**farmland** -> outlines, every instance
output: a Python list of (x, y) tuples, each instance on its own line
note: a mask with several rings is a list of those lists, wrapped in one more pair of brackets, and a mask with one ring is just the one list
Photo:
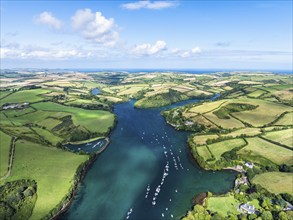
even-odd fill
[[(48, 73), (22, 73), (23, 77), (16, 72), (0, 86), (6, 90), (1, 91), (0, 102), (2, 107), (0, 112), (1, 144), (1, 173), (2, 178), (7, 172), (12, 137), (17, 137), (11, 174), (1, 180), (0, 186), (16, 181), (29, 179), (36, 182), (37, 188), (31, 204), (36, 203), (31, 213), (17, 213), (37, 220), (49, 214), (54, 215), (61, 202), (67, 201), (69, 193), (76, 181), (80, 166), (89, 159), (89, 155), (79, 155), (62, 149), (67, 142), (84, 143), (108, 136), (115, 123), (114, 104), (134, 99), (136, 108), (151, 108), (169, 105), (184, 100), (196, 98), (201, 100), (186, 105), (161, 112), (168, 123), (178, 130), (191, 131), (188, 141), (191, 153), (201, 167), (208, 170), (233, 169), (242, 172), (238, 178), (248, 177), (251, 182), (245, 187), (237, 187), (224, 196), (209, 196), (206, 207), (202, 208), (204, 215), (209, 215), (207, 211), (224, 216), (239, 214), (238, 205), (244, 201), (253, 203), (256, 207), (264, 209), (260, 192), (263, 189), (249, 184), (257, 184), (272, 193), (286, 193), (293, 194), (289, 183), (292, 172), (292, 112), (290, 76), (282, 75), (240, 72), (205, 74), (200, 75), (184, 73), (160, 72), (130, 74), (122, 72), (95, 72), (86, 74), (81, 72)], [(253, 199), (248, 196), (249, 187), (259, 193)], [(253, 168), (247, 167), (246, 162), (253, 163)], [(282, 191), (276, 189), (285, 182)], [(91, 91), (98, 88), (97, 94)], [(274, 180), (267, 184), (269, 178)]]
[(248, 145), (239, 151), (239, 154), (248, 158), (257, 163), (261, 163), (260, 159), (263, 157), (264, 158), (271, 161), (276, 164), (280, 165), (281, 164), (285, 164), (292, 165), (293, 163), (293, 158), (292, 151), (269, 142), (257, 137), (253, 137), (255, 138), (247, 138), (246, 140), (248, 141)]
[(9, 159), (10, 151), (11, 141), (11, 137), (7, 135), (1, 131), (0, 132), (0, 138), (1, 142), (0, 149), (0, 178), (4, 176), (7, 173), (8, 169)]
[(48, 147), (33, 143), (21, 140), (22, 141), (17, 141), (16, 146), (14, 162), (12, 170), (12, 175), (5, 180), (5, 182), (21, 179), (34, 179), (37, 183), (38, 186), (37, 191), (38, 198), (35, 205), (31, 218), (34, 219), (39, 219), (47, 215), (62, 199), (69, 191), (72, 185), (72, 180), (79, 165), (87, 160), (88, 156), (76, 155), (72, 153), (57, 149)]
[(262, 185), (264, 187), (270, 191), (270, 192), (278, 194), (282, 193), (286, 193), (293, 194), (292, 190), (293, 186), (293, 174), (291, 173), (272, 172), (269, 172), (265, 173), (255, 176), (252, 180), (253, 183)]

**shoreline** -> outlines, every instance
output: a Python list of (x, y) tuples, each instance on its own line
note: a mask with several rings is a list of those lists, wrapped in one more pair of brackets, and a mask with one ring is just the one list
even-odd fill
[(83, 166), (81, 172), (77, 178), (77, 183), (75, 187), (74, 185), (70, 191), (72, 190), (72, 192), (71, 194), (68, 202), (62, 206), (62, 208), (53, 216), (48, 219), (55, 220), (56, 220), (64, 213), (69, 209), (71, 205), (74, 200), (74, 198), (78, 191), (79, 186), (81, 182), (84, 178), (87, 172), (91, 166), (96, 160), (99, 155), (107, 148), (110, 143), (110, 141), (109, 137), (105, 137), (106, 142), (107, 142), (103, 147), (93, 154), (92, 155), (94, 156), (89, 155), (89, 159), (82, 165), (80, 166)]

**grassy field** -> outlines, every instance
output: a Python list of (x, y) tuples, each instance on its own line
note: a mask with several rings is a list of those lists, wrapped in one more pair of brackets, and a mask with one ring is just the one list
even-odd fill
[(261, 90), (257, 90), (255, 91), (250, 93), (246, 96), (253, 98), (257, 98), (262, 95), (266, 93), (265, 91)]
[(227, 195), (229, 196), (214, 197), (210, 197), (208, 200), (207, 204), (207, 209), (213, 212), (216, 212), (223, 216), (227, 216), (229, 213), (237, 215), (239, 212), (237, 210), (240, 204), (240, 202), (235, 199), (233, 195)]
[(189, 109), (190, 112), (201, 113), (201, 114), (204, 113), (212, 111), (216, 109), (224, 103), (228, 101), (226, 100), (219, 100), (221, 101), (210, 102), (206, 102), (200, 105), (193, 107)]
[(41, 136), (46, 140), (50, 142), (54, 145), (55, 145), (59, 142), (62, 142), (63, 139), (55, 135), (49, 131), (48, 130), (36, 127), (37, 128), (32, 128), (37, 134)]
[(285, 164), (292, 165), (293, 163), (293, 155), (291, 150), (287, 149), (271, 143), (262, 139), (257, 137), (252, 137), (254, 138), (247, 138), (246, 140), (248, 141), (248, 145), (241, 149), (241, 150), (237, 152), (241, 155), (247, 156), (245, 157), (247, 158), (251, 158), (254, 162), (261, 163), (261, 157), (263, 157), (271, 161), (276, 164), (280, 165), (281, 164)]
[(204, 158), (204, 160), (207, 160), (212, 158), (212, 156), (206, 146), (199, 146), (201, 147), (196, 147), (197, 152), (200, 156)]
[(288, 112), (290, 113), (287, 113), (276, 122), (275, 121), (275, 125), (292, 125), (293, 123), (293, 112)]
[(10, 94), (12, 92), (10, 91), (0, 91), (0, 99), (1, 99)]
[[(43, 146), (33, 143), (21, 140), (22, 141), (17, 141), (16, 145), (14, 161), (12, 171), (12, 175), (4, 181), (11, 181), (21, 179), (34, 179), (37, 183), (37, 192), (38, 198), (35, 205), (31, 219), (40, 219), (46, 215), (52, 209), (58, 204), (71, 187), (73, 178), (77, 168), (81, 163), (87, 160), (88, 156), (82, 155), (78, 155), (58, 149)], [(0, 184), (4, 184), (3, 180)]]
[(287, 111), (292, 111), (293, 109), (292, 107), (286, 106), (284, 105), (271, 102), (257, 99), (241, 99), (241, 103), (242, 102), (254, 105), (258, 105), (259, 106), (255, 109), (247, 111), (233, 113), (231, 114), (235, 116), (241, 120), (250, 124), (256, 127), (264, 126), (265, 125), (273, 121), (280, 115), (284, 112)]
[(208, 144), (205, 142), (209, 139), (217, 139), (219, 136), (215, 134), (216, 135), (195, 135), (193, 138), (194, 143), (196, 143), (198, 145)]
[(242, 128), (234, 131), (227, 134), (220, 135), (226, 137), (227, 136), (238, 137), (242, 135), (250, 136), (254, 136), (260, 134), (261, 134), (261, 130), (258, 128), (254, 128), (244, 127), (246, 128)]
[(246, 126), (240, 121), (236, 119), (231, 117), (228, 119), (221, 119), (216, 116), (216, 115), (211, 112), (204, 114), (206, 117), (207, 118), (217, 125), (220, 126), (225, 129), (229, 129), (242, 128)]
[(7, 173), (9, 161), (9, 155), (10, 151), (11, 137), (1, 131), (0, 132), (0, 141), (1, 139), (0, 148), (0, 177), (4, 176)]
[(85, 128), (93, 132), (98, 132), (102, 133), (107, 132), (109, 128), (113, 126), (114, 120), (114, 115), (111, 113), (106, 111), (98, 110), (86, 110), (84, 109), (71, 107), (49, 102), (45, 102), (43, 103), (33, 104), (33, 108), (34, 107), (39, 110), (58, 112), (62, 112), (69, 113), (73, 116), (72, 117), (74, 124), (83, 126)]
[(30, 103), (40, 101), (44, 99), (45, 98), (40, 95), (42, 94), (50, 92), (50, 90), (42, 89), (34, 89), (30, 90), (23, 90), (13, 93), (6, 97), (0, 100), (0, 106), (1, 106), (6, 103), (21, 103), (28, 102)]
[(9, 118), (16, 117), (29, 113), (31, 113), (35, 111), (33, 108), (28, 107), (28, 108), (21, 109), (17, 110), (6, 110), (5, 113)]
[(243, 146), (245, 145), (245, 141), (243, 139), (237, 138), (239, 139), (235, 139), (227, 140), (215, 143), (208, 145), (208, 147), (216, 159), (216, 160), (220, 159), (222, 154), (233, 149), (237, 147)]
[(263, 173), (255, 176), (251, 181), (255, 184), (259, 184), (263, 187), (267, 189), (269, 191), (276, 194), (284, 193), (288, 193), (292, 195), (293, 195), (293, 173), (275, 172), (266, 172), (268, 173)]
[(283, 144), (291, 148), (293, 148), (293, 129), (288, 129), (284, 130), (276, 131), (269, 132), (262, 136), (265, 137), (267, 139)]

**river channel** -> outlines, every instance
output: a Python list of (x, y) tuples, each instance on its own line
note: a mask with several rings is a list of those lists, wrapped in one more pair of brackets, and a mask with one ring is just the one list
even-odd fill
[(220, 171), (216, 172), (201, 170), (190, 158), (187, 145), (187, 138), (190, 133), (177, 131), (166, 122), (160, 113), (162, 110), (191, 103), (198, 100), (188, 100), (165, 107), (150, 109), (140, 109), (134, 108), (134, 100), (116, 105), (114, 109), (118, 122), (110, 137), (110, 143), (106, 150), (100, 155), (90, 168), (81, 184), (72, 204), (67, 212), (63, 214), (62, 219), (99, 219), (103, 220), (136, 219), (180, 219), (191, 207), (191, 201), (193, 196), (201, 192), (210, 191), (214, 193), (222, 193), (228, 191), (232, 186), (236, 174), (232, 171)]

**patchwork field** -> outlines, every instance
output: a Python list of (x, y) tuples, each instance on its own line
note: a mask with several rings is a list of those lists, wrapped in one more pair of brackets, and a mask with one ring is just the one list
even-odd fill
[(30, 90), (24, 90), (13, 93), (4, 98), (0, 100), (0, 106), (1, 106), (6, 103), (22, 103), (26, 102), (31, 103), (40, 101), (44, 99), (45, 98), (40, 95), (43, 94), (50, 92), (50, 90), (42, 89), (32, 89)]
[(242, 139), (232, 139), (230, 140), (223, 141), (216, 143), (215, 143), (208, 145), (208, 147), (211, 152), (217, 160), (220, 159), (222, 154), (235, 148), (240, 147), (245, 145), (247, 143)]
[(293, 165), (293, 155), (291, 150), (287, 149), (271, 143), (260, 138), (256, 137), (252, 138), (247, 138), (248, 145), (243, 148), (239, 151), (238, 152), (239, 154), (251, 159), (253, 161), (261, 164), (261, 157), (262, 157), (269, 160), (278, 165), (283, 164)]
[[(37, 183), (37, 192), (38, 196), (31, 219), (40, 219), (50, 212), (62, 199), (68, 192), (72, 184), (72, 180), (76, 171), (78, 166), (83, 162), (87, 160), (88, 156), (78, 155), (58, 149), (42, 146), (38, 144), (21, 140), (16, 142), (15, 156), (12, 171), (12, 175), (5, 180), (5, 182), (16, 180), (21, 179), (34, 179)], [(0, 185), (4, 182), (2, 181)]]
[(32, 106), (37, 109), (39, 110), (48, 111), (59, 112), (63, 112), (72, 114), (72, 117), (73, 121), (76, 125), (80, 125), (89, 130), (94, 132), (98, 132), (102, 133), (107, 132), (109, 128), (113, 125), (114, 121), (114, 115), (106, 111), (98, 110), (88, 110), (77, 108), (71, 107), (49, 102), (42, 102), (44, 103), (33, 104)]
[(273, 124), (277, 125), (292, 125), (293, 123), (293, 112), (288, 112), (290, 113), (287, 113)]
[(273, 141), (276, 142), (283, 144), (291, 148), (293, 148), (293, 137), (292, 139), (293, 133), (293, 129), (287, 129), (285, 130), (284, 130), (268, 132), (264, 135), (262, 136), (265, 138)]
[(207, 144), (206, 141), (209, 140), (217, 139), (219, 136), (215, 134), (213, 135), (195, 135), (193, 138), (194, 143), (197, 143), (195, 144), (200, 145)]
[(242, 135), (249, 136), (254, 136), (262, 133), (260, 129), (259, 128), (255, 128), (245, 127), (246, 128), (242, 128), (234, 131), (227, 134), (224, 134), (220, 136), (226, 137), (227, 136), (238, 137)]
[(257, 105), (259, 106), (255, 109), (247, 111), (232, 113), (235, 116), (241, 120), (246, 122), (256, 127), (260, 127), (265, 125), (275, 120), (284, 112), (288, 111), (292, 111), (293, 109), (292, 107), (267, 101), (261, 100), (248, 100), (242, 99), (239, 101), (246, 103), (248, 103), (253, 105)]
[(275, 172), (266, 172), (268, 173), (263, 173), (255, 176), (251, 181), (255, 184), (259, 184), (263, 187), (267, 189), (269, 191), (276, 194), (284, 193), (288, 193), (292, 195), (293, 195), (293, 173)]

